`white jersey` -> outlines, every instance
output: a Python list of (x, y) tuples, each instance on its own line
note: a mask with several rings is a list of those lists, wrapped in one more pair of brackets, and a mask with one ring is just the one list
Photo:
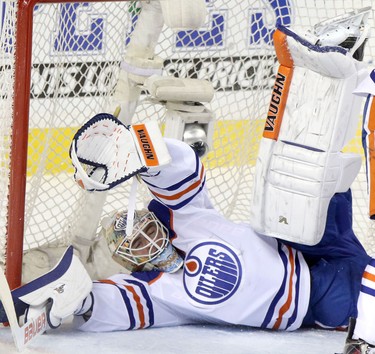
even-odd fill
[(191, 148), (182, 142), (166, 139), (167, 145), (172, 157), (172, 163), (153, 176), (141, 176), (155, 198), (149, 207), (170, 230), (172, 243), (176, 248), (185, 254), (184, 267), (176, 273), (140, 272), (131, 275), (119, 274), (106, 280), (95, 282), (93, 287), (94, 307), (91, 318), (80, 327), (82, 330), (95, 331), (123, 330), (197, 323), (217, 323), (247, 325), (260, 328), (294, 330), (300, 327), (308, 308), (310, 293), (310, 271), (301, 253), (273, 239), (256, 234), (249, 225), (237, 224), (227, 220), (212, 207), (205, 186), (204, 167)]
[(368, 188), (368, 207), (369, 217), (374, 220), (375, 216), (375, 99), (374, 101), (375, 93), (375, 69), (373, 69), (369, 75), (360, 83), (354, 92), (355, 94), (366, 97), (363, 113), (362, 138), (364, 153), (366, 161), (366, 168)]

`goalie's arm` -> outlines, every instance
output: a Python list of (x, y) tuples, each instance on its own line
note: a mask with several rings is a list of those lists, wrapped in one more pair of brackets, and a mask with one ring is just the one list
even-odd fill
[[(206, 5), (205, 0), (192, 0), (188, 2), (183, 0), (163, 0), (161, 1), (140, 1), (141, 11), (138, 15), (137, 23), (132, 33), (131, 41), (128, 45), (125, 56), (121, 65), (118, 81), (115, 92), (105, 110), (119, 118), (122, 123), (127, 124), (131, 123), (139, 101), (142, 88), (145, 79), (154, 74), (162, 75), (163, 59), (155, 55), (155, 51), (164, 24), (174, 29), (196, 29), (204, 24), (206, 12)], [(73, 245), (79, 251), (81, 259), (86, 263), (90, 255), (90, 248), (96, 241), (96, 230), (106, 197), (106, 193), (86, 193), (85, 198), (86, 208), (77, 211), (81, 216), (82, 223), (74, 225), (71, 231), (73, 236), (72, 241)]]
[(209, 200), (205, 185), (206, 181), (205, 170), (202, 162), (198, 156), (190, 146), (183, 142), (173, 139), (164, 139), (171, 157), (171, 162), (163, 167), (156, 173), (141, 173), (141, 177), (148, 187), (154, 198), (172, 210), (177, 210), (185, 206), (194, 204), (207, 208), (212, 208), (212, 204)]
[(195, 151), (187, 144), (178, 140), (163, 138), (156, 122), (130, 126), (125, 126), (114, 116), (106, 114), (99, 114), (91, 119), (79, 129), (73, 138), (70, 153), (76, 171), (74, 176), (78, 184), (85, 189), (101, 191), (110, 189), (138, 174), (139, 174), (150, 190), (153, 197), (171, 209), (176, 210), (194, 201), (202, 206), (211, 207), (205, 189), (205, 173), (203, 165)]

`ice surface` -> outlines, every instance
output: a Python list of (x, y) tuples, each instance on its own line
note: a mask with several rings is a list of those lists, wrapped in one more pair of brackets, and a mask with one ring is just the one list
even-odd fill
[[(38, 337), (22, 352), (26, 354), (110, 354), (190, 354), (194, 353), (205, 354), (332, 354), (342, 352), (346, 334), (342, 332), (321, 330), (300, 330), (293, 332), (278, 331), (280, 332), (267, 331), (238, 327), (209, 326), (205, 325), (184, 326), (124, 332), (100, 333), (87, 333), (73, 330), (69, 324), (64, 324), (58, 329)], [(18, 353), (13, 344), (10, 328), (0, 328), (0, 354), (13, 354)]]

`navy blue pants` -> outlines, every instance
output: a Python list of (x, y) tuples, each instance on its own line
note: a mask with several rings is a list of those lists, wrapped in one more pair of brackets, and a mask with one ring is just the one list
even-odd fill
[(371, 259), (355, 235), (352, 229), (352, 200), (350, 190), (345, 193), (338, 193), (332, 199), (329, 206), (325, 231), (321, 241), (317, 245), (308, 246), (282, 241), (301, 251), (310, 267), (311, 275), (311, 292), (309, 308), (302, 326), (313, 326), (317, 324), (327, 327), (335, 328), (348, 325), (348, 318), (357, 316), (357, 304), (363, 271)]

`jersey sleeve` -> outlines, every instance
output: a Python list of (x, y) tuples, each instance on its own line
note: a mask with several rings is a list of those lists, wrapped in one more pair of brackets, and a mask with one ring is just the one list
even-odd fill
[(76, 321), (76, 325), (80, 330), (94, 332), (104, 332), (121, 331), (143, 329), (154, 327), (176, 326), (192, 322), (185, 316), (177, 314), (167, 306), (163, 306), (152, 294), (151, 284), (161, 280), (166, 274), (159, 272), (142, 272), (144, 273), (122, 274), (117, 274), (107, 279), (94, 282), (92, 291), (93, 299), (93, 310), (91, 315), (87, 322)]
[(375, 102), (374, 98), (375, 94), (375, 68), (359, 85), (354, 92), (356, 94), (366, 98), (363, 114), (362, 137), (362, 142), (365, 158), (368, 189), (368, 195), (369, 215), (371, 219), (375, 219)]
[[(146, 184), (152, 194), (153, 198), (160, 202), (172, 210), (177, 210), (188, 204), (195, 203), (204, 203), (209, 204), (205, 190), (205, 184), (206, 180), (204, 167), (200, 159), (191, 147), (185, 143), (174, 139), (165, 139), (169, 152), (172, 158), (172, 162), (156, 173), (150, 174), (141, 174), (141, 178)], [(211, 205), (205, 205), (207, 208)]]
[(366, 169), (368, 185), (369, 199), (369, 215), (371, 219), (375, 219), (375, 132), (375, 101), (373, 95), (368, 95), (365, 106), (363, 118), (363, 145), (366, 163)]

